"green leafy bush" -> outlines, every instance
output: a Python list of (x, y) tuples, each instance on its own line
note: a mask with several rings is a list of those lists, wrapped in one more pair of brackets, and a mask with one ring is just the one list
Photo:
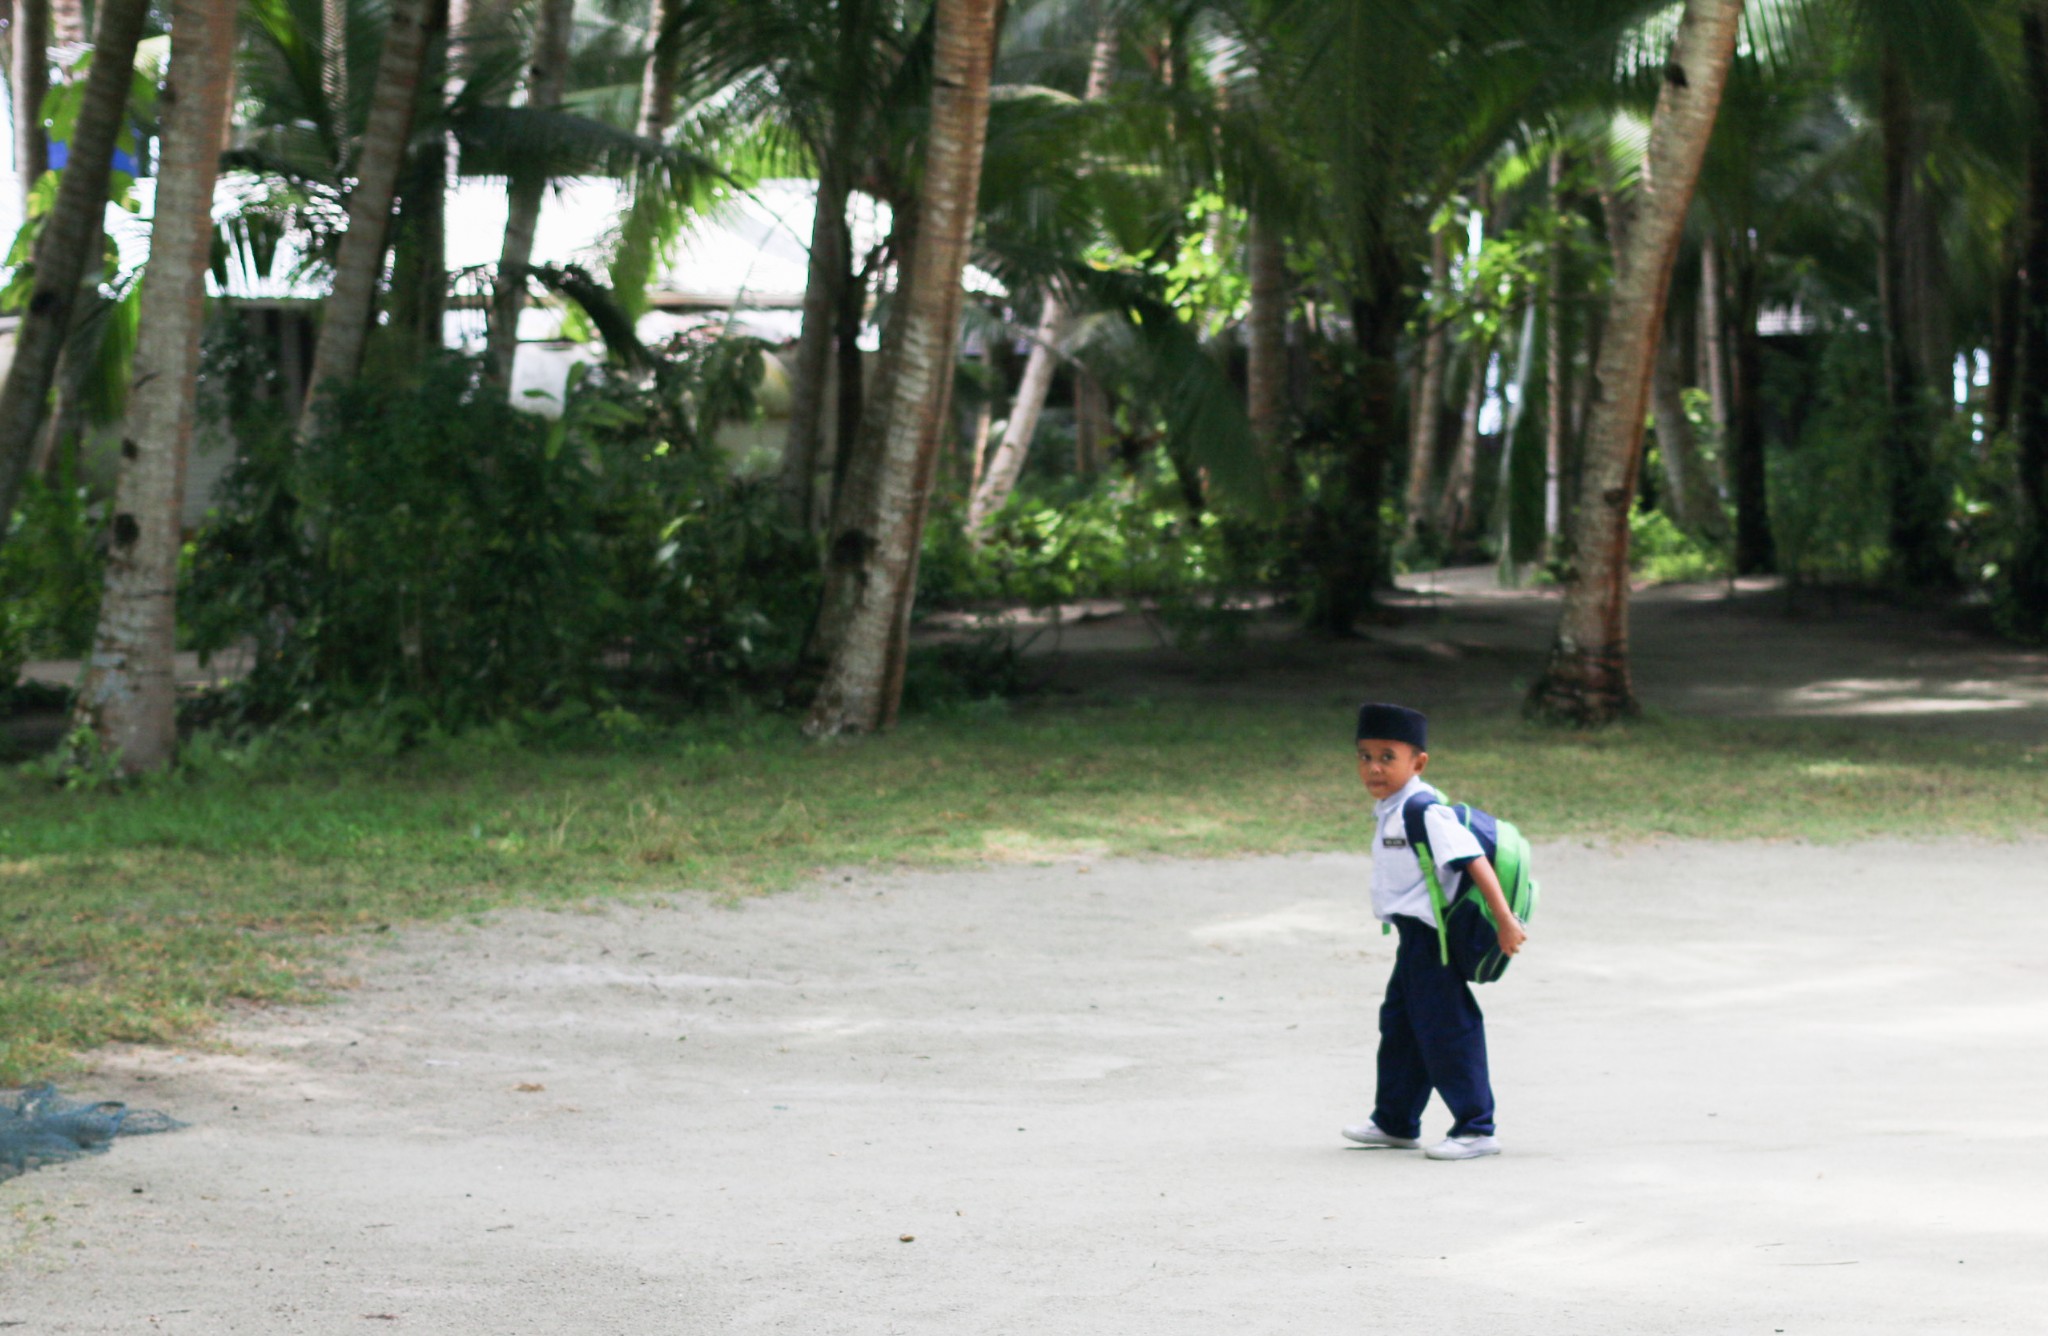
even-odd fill
[(12, 687), (24, 662), (34, 658), (77, 658), (90, 650), (104, 579), (104, 504), (91, 500), (85, 489), (72, 483), (68, 469), (53, 483), (34, 477), (25, 479), (19, 504), (0, 550), (0, 691)]
[(761, 486), (732, 480), (697, 413), (723, 386), (704, 384), (705, 368), (737, 380), (747, 369), (722, 351), (691, 366), (666, 365), (651, 377), (592, 373), (578, 379), (563, 417), (552, 422), (510, 406), (472, 360), (448, 356), (422, 368), (409, 387), (356, 385), (335, 397), (318, 431), (297, 444), (280, 428), (252, 440), (224, 485), (224, 501), (191, 553), (188, 606), (200, 648), (253, 642), (257, 659), (236, 706), (254, 718), (365, 709), (426, 729), (603, 707), (620, 679), (654, 681), (696, 697), (746, 684), (792, 655), (814, 602), (815, 558), (805, 537), (782, 526)]
[(1634, 576), (1655, 583), (1664, 583), (1713, 579), (1726, 574), (1728, 564), (1727, 554), (1683, 531), (1662, 510), (1646, 509), (1639, 502), (1632, 510), (1629, 518), (1631, 533), (1630, 564)]
[(925, 606), (1007, 601), (1045, 607), (1091, 598), (1129, 599), (1157, 605), (1171, 617), (1194, 605), (1213, 608), (1222, 597), (1266, 581), (1274, 537), (1257, 525), (1208, 510), (1190, 515), (1162, 460), (1155, 460), (1135, 478), (1112, 475), (1027, 494), (1021, 490), (989, 523), (978, 544), (970, 541), (957, 503), (936, 506), (925, 534), (918, 595)]

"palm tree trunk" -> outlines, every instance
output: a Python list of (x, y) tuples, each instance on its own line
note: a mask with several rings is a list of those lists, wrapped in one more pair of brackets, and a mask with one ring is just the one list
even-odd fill
[(36, 448), (46, 399), (79, 296), (79, 285), (101, 234), (115, 139), (127, 105), (135, 51), (148, 10), (147, 0), (100, 0), (94, 55), (71, 140), (68, 163), (34, 252), (34, 286), (17, 330), (14, 357), (0, 391), (0, 517), (12, 515), (22, 477)]
[(309, 376), (311, 388), (298, 424), (301, 436), (311, 430), (333, 385), (356, 376), (373, 319), (396, 186), (406, 153), (425, 53), (427, 0), (389, 0), (387, 32), (380, 56), (372, 102), (356, 165), (356, 182), (349, 196), (347, 230), (342, 241)]
[(859, 271), (854, 268), (850, 244), (842, 253), (844, 267), (839, 277), (836, 314), (836, 392), (831, 487), (822, 507), (814, 497), (813, 514), (823, 511), (827, 520), (840, 511), (847, 472), (857, 451), (867, 398), (866, 359), (859, 345), (874, 264), (865, 264)]
[(321, 0), (320, 71), (323, 98), (332, 121), (330, 128), (337, 150), (336, 163), (338, 175), (346, 179), (352, 164), (349, 105), (350, 97), (347, 62), (348, 0)]
[[(1423, 366), (1420, 385), (1411, 413), (1409, 462), (1404, 499), (1407, 533), (1411, 538), (1422, 528), (1429, 511), (1430, 484), (1434, 475), (1439, 434), (1439, 411), (1448, 356), (1448, 332), (1443, 323), (1431, 313), (1423, 350)], [(1431, 233), (1431, 294), (1439, 299), (1446, 290), (1449, 277), (1449, 253), (1446, 235), (1440, 230)]]
[(48, 149), (40, 108), (48, 89), (49, 73), (50, 16), (47, 0), (14, 0), (11, 36), (11, 85), (15, 162), (23, 218), (28, 217), (28, 196), (47, 167)]
[[(391, 276), (384, 323), (371, 338), (396, 340), (406, 362), (444, 348), (448, 286), (446, 225), (451, 135), (425, 136), (408, 154), (399, 179), (397, 212), (393, 222)], [(451, 0), (428, 0), (421, 77), (430, 87), (447, 90)]]
[(1247, 407), (1252, 436), (1267, 473), (1291, 504), (1291, 471), (1284, 464), (1287, 373), (1286, 324), (1289, 296), (1283, 237), (1278, 229), (1255, 212), (1251, 219), (1247, 245), (1249, 312), (1247, 324)]
[(1471, 370), (1460, 418), (1459, 433), (1442, 493), (1438, 501), (1436, 527), (1447, 545), (1455, 545), (1465, 533), (1470, 521), (1476, 483), (1480, 417), (1483, 410), (1492, 355), (1492, 342), (1482, 339), (1474, 343), (1471, 354)]
[[(518, 318), (526, 303), (528, 276), (535, 234), (548, 179), (540, 173), (525, 173), (507, 181), (508, 214), (488, 319), (486, 358), (489, 372), (499, 383), (509, 383), (517, 340)], [(527, 83), (527, 106), (546, 111), (559, 106), (565, 89), (575, 0), (543, 0), (539, 10)]]
[[(1104, 467), (1106, 448), (1112, 425), (1108, 396), (1100, 381), (1084, 369), (1076, 372), (1076, 472), (1084, 476), (1095, 474)], [(1282, 468), (1283, 476), (1293, 471)]]
[(850, 192), (841, 163), (825, 163), (819, 175), (810, 245), (801, 330), (791, 369), (791, 413), (782, 459), (779, 483), (787, 515), (810, 530), (815, 524), (816, 483), (824, 442), (825, 411), (835, 339), (841, 286), (846, 277), (849, 242), (846, 212)]
[(1057, 343), (1065, 317), (1064, 307), (1056, 296), (1046, 295), (1010, 415), (997, 448), (969, 502), (966, 527), (970, 540), (976, 539), (991, 516), (1006, 503), (1021, 473), (1058, 365)]
[(93, 651), (77, 699), (77, 718), (130, 774), (158, 768), (168, 761), (175, 743), (174, 609), (186, 456), (193, 425), (204, 307), (204, 285), (213, 234), (212, 208), (235, 52), (236, 8), (213, 0), (174, 0), (171, 57), (163, 106), (163, 158), (151, 245), (149, 281), (143, 290), (132, 397), (116, 490), (103, 596)]
[(1672, 520), (1683, 530), (1717, 545), (1725, 538), (1725, 518), (1684, 405), (1681, 374), (1681, 355), (1677, 340), (1668, 337), (1657, 355), (1652, 383), (1653, 407), (1659, 456), (1663, 469), (1664, 492)]
[(1932, 465), (1933, 416), (1929, 370), (1914, 337), (1921, 321), (1915, 298), (1921, 293), (1929, 239), (1917, 216), (1925, 211), (1917, 178), (1919, 133), (1916, 115), (1897, 54), (1888, 50), (1881, 61), (1879, 108), (1884, 167), (1884, 224), (1881, 283), (1887, 403), (1883, 442), (1890, 475), (1889, 541), (1896, 573), (1910, 585), (1941, 584), (1952, 578), (1942, 524), (1945, 501)]
[(838, 596), (850, 610), (829, 650), (825, 677), (805, 727), (815, 737), (890, 727), (900, 700), (919, 548), (942, 425), (940, 416), (957, 349), (961, 296), (960, 279), (974, 222), (1001, 0), (937, 0), (930, 117), (914, 251), (897, 315), (896, 361), (874, 410), (866, 485), (850, 478), (846, 521), (835, 525), (827, 571), (827, 599)]
[(1749, 238), (1739, 237), (1729, 257), (1729, 319), (1725, 334), (1729, 355), (1729, 425), (1724, 439), (1736, 510), (1735, 570), (1739, 574), (1764, 574), (1776, 569), (1775, 546), (1769, 523), (1767, 470), (1761, 395), (1762, 343), (1756, 329), (1760, 296), (1759, 258)]
[(650, 11), (650, 49), (643, 76), (636, 131), (642, 138), (661, 141), (673, 122), (681, 50), (677, 30), (685, 0), (652, 0)]
[(1710, 231), (1703, 242), (1701, 255), (1700, 340), (1705, 380), (1712, 419), (1722, 439), (1726, 440), (1730, 417), (1726, 321), (1723, 316), (1724, 289), (1717, 241)]
[[(987, 519), (1005, 505), (1025, 464), (1058, 364), (1057, 338), (1066, 318), (1065, 308), (1055, 293), (1046, 293), (1015, 399), (1001, 441), (969, 503), (967, 526), (970, 539), (979, 534)], [(1085, 101), (1095, 101), (1105, 94), (1113, 75), (1117, 48), (1116, 27), (1106, 20), (1098, 29), (1092, 52), (1090, 70), (1083, 96)]]
[(1636, 489), (1651, 374), (1662, 329), (1670, 279), (1701, 162), (1714, 124), (1739, 28), (1743, 0), (1687, 0), (1652, 121), (1636, 206), (1615, 280), (1597, 373), (1599, 392), (1592, 407), (1579, 503), (1574, 517), (1572, 562), (1555, 637), (1544, 674), (1530, 693), (1529, 708), (1538, 715), (1585, 726), (1602, 724), (1637, 709), (1629, 677), (1627, 634), (1629, 511)]
[[(1545, 431), (1543, 529), (1543, 553), (1546, 560), (1556, 552), (1561, 531), (1562, 507), (1561, 485), (1569, 411), (1567, 384), (1569, 349), (1563, 297), (1564, 269), (1564, 247), (1561, 225), (1547, 248), (1545, 306)], [(1552, 154), (1549, 183), (1552, 213), (1561, 218), (1563, 209), (1562, 178), (1562, 154)]]
[(2018, 630), (2033, 637), (2048, 636), (2048, 0), (2036, 0), (2022, 14), (2025, 84), (2030, 115), (2025, 198), (2026, 219), (2023, 286), (2019, 298), (2019, 361), (2024, 373), (2015, 388), (2014, 431), (2018, 444), (2021, 535), (2012, 581), (2012, 592)]

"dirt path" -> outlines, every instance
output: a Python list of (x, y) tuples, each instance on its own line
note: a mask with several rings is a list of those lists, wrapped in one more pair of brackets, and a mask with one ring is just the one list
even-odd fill
[(329, 1008), (244, 1017), (234, 1053), (114, 1052), (78, 1087), (173, 1111), (192, 1127), (0, 1186), (0, 1322), (28, 1332), (343, 1333), (1290, 1333), (2037, 1333), (2048, 1299), (2039, 1184), (2048, 1178), (2048, 995), (2036, 936), (2012, 916), (2013, 869), (2042, 867), (2048, 844), (2001, 845), (1542, 847), (1547, 899), (1532, 955), (1487, 995), (1507, 1155), (1468, 1165), (1345, 1147), (1335, 1129), (1368, 1110), (1374, 1007), (1391, 954), (1364, 911), (1365, 861), (1345, 856), (1193, 864), (1124, 862), (850, 879), (729, 909), (703, 903), (499, 917), (482, 928), (417, 929), (363, 950), (360, 985)]
[[(1638, 591), (1631, 604), (1631, 658), (1635, 684), (1646, 708), (1680, 715), (1856, 719), (1942, 733), (2048, 742), (2048, 652), (2015, 646), (1971, 629), (1955, 613), (1906, 609), (1850, 595), (1786, 591), (1771, 580), (1664, 586)], [(1541, 667), (1555, 629), (1558, 593), (1553, 590), (1501, 591), (1491, 568), (1469, 568), (1402, 577), (1403, 593), (1387, 598), (1387, 619), (1348, 642), (1299, 638), (1283, 617), (1256, 623), (1246, 644), (1186, 651), (1165, 644), (1165, 629), (1135, 614), (1096, 616), (1045, 632), (1031, 642), (1033, 661), (1056, 693), (1117, 696), (1182, 694), (1332, 703), (1375, 694), (1425, 706), (1514, 710)]]

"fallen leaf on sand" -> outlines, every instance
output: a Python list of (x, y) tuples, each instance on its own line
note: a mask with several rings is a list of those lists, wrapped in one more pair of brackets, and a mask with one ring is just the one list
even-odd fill
[(537, 1093), (545, 1090), (545, 1086), (539, 1083), (529, 1082), (520, 1082), (512, 1088), (518, 1093)]

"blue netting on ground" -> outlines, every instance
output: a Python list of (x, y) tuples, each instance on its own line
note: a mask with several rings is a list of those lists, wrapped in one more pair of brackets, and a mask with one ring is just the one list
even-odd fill
[(46, 1084), (21, 1091), (9, 1105), (0, 1096), (0, 1181), (49, 1164), (71, 1160), (87, 1154), (103, 1153), (116, 1137), (154, 1134), (174, 1130), (186, 1125), (159, 1112), (133, 1109), (117, 1101), (75, 1101), (62, 1098), (52, 1085)]

